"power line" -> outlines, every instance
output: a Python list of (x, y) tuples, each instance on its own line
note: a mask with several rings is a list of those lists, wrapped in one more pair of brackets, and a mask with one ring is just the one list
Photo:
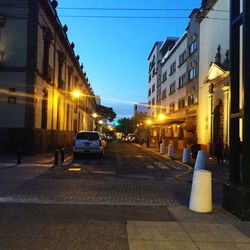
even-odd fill
[[(185, 16), (123, 16), (103, 15), (58, 15), (58, 17), (69, 18), (79, 18), (106, 19), (188, 19), (191, 17)], [(228, 21), (230, 20), (226, 18), (212, 17), (207, 16), (204, 18), (212, 20), (219, 20)], [(8, 15), (8, 17), (17, 18), (28, 18), (28, 16), (27, 15), (23, 15), (17, 14), (16, 15), (12, 14), (13, 15)], [(45, 14), (44, 16), (46, 16)]]
[[(105, 7), (59, 7), (56, 9), (61, 10), (78, 10), (103, 11), (193, 11), (193, 9), (189, 8), (123, 8)], [(24, 3), (25, 7), (20, 5), (22, 5), (22, 4), (18, 4), (14, 5), (10, 4), (0, 4), (0, 7), (15, 8), (26, 8), (26, 6)], [(220, 9), (216, 9), (212, 8), (207, 10), (218, 12), (224, 12), (228, 13), (230, 11)]]

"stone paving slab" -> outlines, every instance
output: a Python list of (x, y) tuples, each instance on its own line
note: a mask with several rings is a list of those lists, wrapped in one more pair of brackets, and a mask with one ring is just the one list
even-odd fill
[(189, 197), (190, 185), (186, 184), (181, 185), (177, 185), (174, 180), (160, 180), (162, 181), (131, 178), (123, 178), (103, 177), (101, 178), (89, 178), (78, 180), (58, 180), (34, 179), (28, 180), (17, 187), (8, 192), (0, 198), (0, 202), (25, 202), (48, 203), (57, 203), (96, 204), (139, 204), (144, 205), (148, 204), (155, 205), (174, 205), (187, 204)]
[(199, 223), (165, 222), (155, 222), (141, 221), (137, 222), (133, 221), (128, 221), (127, 226), (127, 230), (130, 249), (182, 249), (186, 248), (187, 249), (250, 249), (250, 238), (244, 234), (236, 227), (232, 225), (224, 223), (203, 223), (201, 220)]

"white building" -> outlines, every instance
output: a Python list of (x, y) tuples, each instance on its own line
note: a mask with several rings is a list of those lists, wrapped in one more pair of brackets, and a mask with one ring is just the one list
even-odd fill
[(229, 65), (228, 51), (229, 49), (229, 0), (210, 0), (208, 1), (203, 1), (201, 11), (200, 31), (199, 68), (199, 94), (198, 117), (197, 125), (198, 129), (198, 141), (204, 150), (207, 150), (213, 153), (213, 144), (219, 139), (223, 139), (225, 145), (228, 145), (229, 121), (229, 71), (228, 73)]
[(179, 38), (173, 37), (168, 37), (165, 42), (159, 41), (155, 43), (148, 57), (149, 68), (148, 91), (148, 114), (153, 117), (156, 117), (161, 111), (161, 106), (160, 108), (161, 100), (161, 64), (162, 58), (168, 54), (168, 53), (172, 48), (178, 39)]

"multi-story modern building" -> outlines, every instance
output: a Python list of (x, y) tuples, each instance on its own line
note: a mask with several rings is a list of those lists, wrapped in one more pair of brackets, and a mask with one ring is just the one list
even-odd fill
[[(56, 11), (57, 1), (41, 0), (32, 1), (24, 0), (0, 0), (0, 96), (0, 134), (1, 138), (0, 151), (20, 149), (32, 151), (44, 151), (59, 146), (71, 145), (75, 131), (80, 130), (92, 130), (94, 125), (92, 114), (95, 110), (96, 106), (95, 96), (82, 65), (78, 64), (80, 57), (74, 54), (74, 44), (69, 42), (67, 35), (67, 26), (62, 26)], [(78, 90), (78, 95), (72, 96), (73, 90)]]
[(199, 49), (200, 45), (199, 43), (200, 25), (199, 21), (200, 21), (200, 9), (194, 9), (191, 13), (189, 17), (190, 18), (189, 23), (186, 29), (187, 34), (186, 67), (186, 79), (188, 84), (186, 84), (186, 102), (187, 106), (186, 111), (185, 130), (190, 133), (193, 139), (193, 143), (197, 143), (197, 112), (198, 102), (199, 74)]
[(182, 37), (178, 39), (170, 40), (173, 43), (169, 46), (169, 39), (166, 39), (159, 49), (158, 56), (161, 60), (158, 67), (160, 70), (160, 87), (158, 85), (156, 98), (157, 102), (158, 111), (166, 116), (165, 120), (158, 123), (158, 134), (156, 129), (153, 134), (161, 137), (165, 139), (167, 143), (174, 144), (176, 149), (181, 149), (188, 144), (198, 143), (196, 134), (198, 94), (199, 50), (198, 51), (199, 41), (199, 15), (200, 11), (198, 9), (194, 9), (191, 14), (189, 24), (185, 32)]
[(176, 148), (179, 147), (183, 148), (183, 146), (177, 144), (183, 143), (183, 130), (180, 124), (184, 124), (185, 120), (186, 96), (186, 58), (187, 38), (187, 34), (185, 33), (176, 43), (172, 49), (171, 49), (166, 57), (164, 57), (161, 63), (162, 71), (162, 83), (161, 106), (161, 113), (167, 116), (165, 121), (161, 121), (161, 137), (164, 137), (167, 141), (167, 143), (175, 144)]
[(148, 111), (149, 115), (155, 116), (157, 113), (157, 106), (156, 108), (157, 100), (157, 84), (160, 78), (158, 74), (159, 67), (159, 63), (161, 59), (161, 54), (160, 56), (159, 50), (163, 42), (159, 41), (155, 43), (148, 57), (149, 68), (148, 75), (148, 107), (149, 107)]
[(162, 60), (172, 48), (175, 44), (178, 39), (179, 38), (172, 37), (168, 37), (165, 42), (159, 41), (155, 43), (148, 57), (149, 68), (148, 91), (148, 107), (149, 107), (148, 111), (149, 115), (153, 116), (154, 117), (158, 115), (161, 110), (160, 104), (161, 102), (161, 62)]
[(223, 140), (226, 148), (229, 143), (229, 90), (229, 40), (229, 0), (208, 0), (202, 2), (200, 20), (200, 38), (199, 59), (199, 98), (197, 128), (198, 128), (198, 142), (202, 145), (203, 149), (213, 153), (215, 144), (219, 139)]

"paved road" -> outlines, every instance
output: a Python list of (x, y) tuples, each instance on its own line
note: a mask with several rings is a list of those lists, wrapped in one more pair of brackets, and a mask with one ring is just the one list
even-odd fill
[[(0, 249), (102, 249), (144, 249), (144, 247), (138, 248), (135, 238), (137, 233), (133, 231), (139, 226), (133, 221), (147, 221), (164, 223), (166, 229), (171, 226), (178, 227), (177, 218), (171, 214), (182, 205), (187, 206), (191, 187), (190, 183), (176, 182), (174, 176), (184, 171), (181, 166), (131, 144), (115, 143), (108, 145), (106, 156), (101, 159), (91, 156), (69, 161), (62, 167), (49, 168), (47, 164), (43, 165), (17, 167), (12, 165), (0, 168)], [(177, 238), (175, 243), (185, 248), (189, 246), (192, 250), (195, 244), (189, 240), (180, 245)], [(181, 217), (188, 212), (181, 212)], [(146, 229), (144, 224), (139, 224), (144, 228)], [(150, 226), (150, 230), (155, 227)]]
[[(157, 155), (148, 152), (131, 144), (117, 143), (113, 143), (108, 146), (106, 154), (104, 158), (100, 159), (94, 156), (88, 156), (69, 162), (61, 168), (44, 169), (40, 168), (25, 167), (5, 169), (1, 171), (0, 184), (4, 186), (1, 190), (0, 201), (17, 202), (50, 203), (66, 203), (89, 204), (122, 204), (164, 205), (187, 204), (190, 188), (190, 184), (186, 183), (177, 183), (174, 178), (175, 175), (184, 171), (182, 167)], [(31, 179), (29, 173), (34, 173), (34, 177)], [(8, 187), (8, 183), (13, 183), (9, 186)]]

